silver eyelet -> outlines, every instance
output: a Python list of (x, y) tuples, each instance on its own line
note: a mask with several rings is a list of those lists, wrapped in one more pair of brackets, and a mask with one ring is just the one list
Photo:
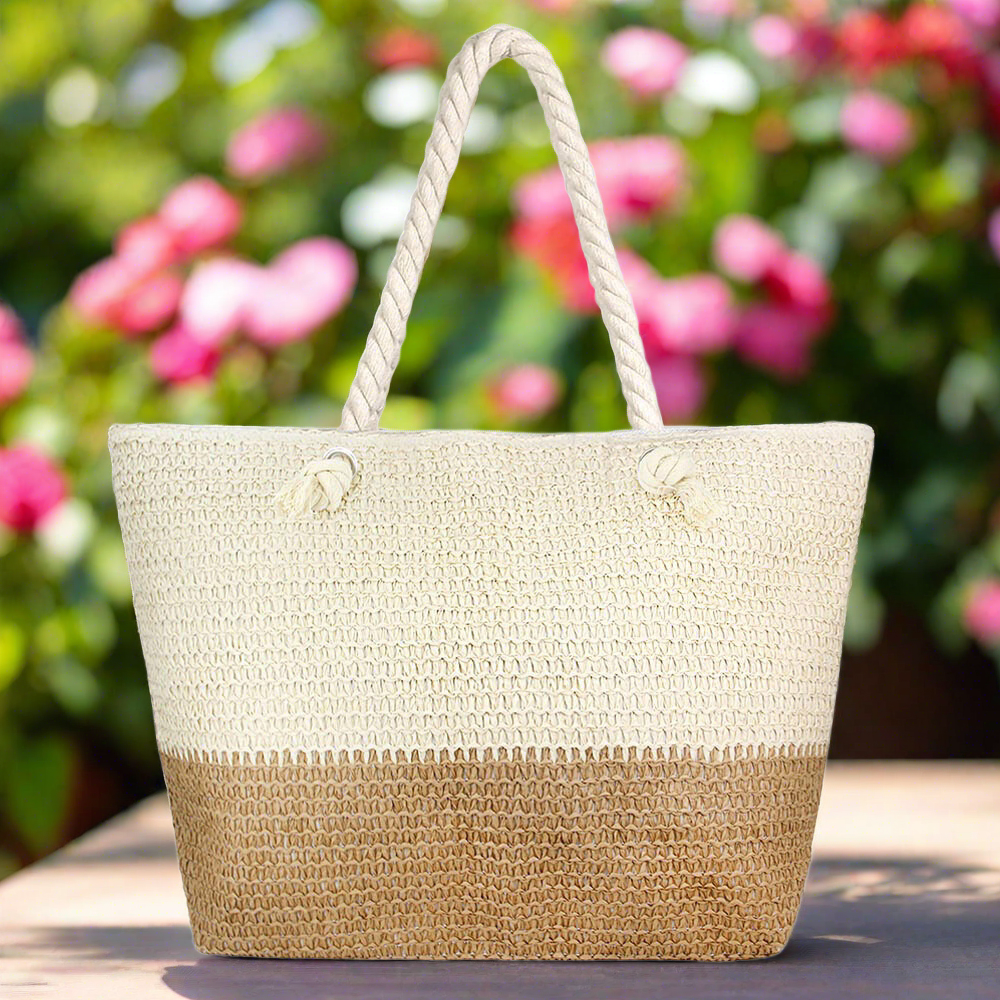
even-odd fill
[(352, 478), (357, 475), (359, 467), (359, 463), (353, 452), (348, 449), (340, 447), (333, 447), (323, 456), (323, 460), (329, 460), (337, 456), (341, 456), (347, 459), (351, 468)]

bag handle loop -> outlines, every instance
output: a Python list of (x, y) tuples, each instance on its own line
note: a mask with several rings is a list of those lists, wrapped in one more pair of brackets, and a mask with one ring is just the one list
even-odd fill
[(467, 124), (485, 73), (495, 64), (509, 57), (525, 68), (536, 89), (572, 205), (597, 302), (609, 333), (632, 429), (661, 429), (662, 420), (639, 332), (637, 317), (609, 232), (596, 179), (573, 105), (561, 74), (548, 49), (527, 32), (508, 25), (497, 25), (470, 37), (449, 65), (416, 187), (359, 366), (343, 408), (340, 428), (348, 431), (377, 429), (398, 360), (416, 290), (451, 178), (458, 163)]

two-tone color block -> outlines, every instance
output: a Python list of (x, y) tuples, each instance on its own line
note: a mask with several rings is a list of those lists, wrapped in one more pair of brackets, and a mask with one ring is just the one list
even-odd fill
[[(196, 943), (209, 953), (306, 957), (561, 958), (749, 958), (780, 951), (794, 923), (808, 862), (837, 681), (843, 620), (871, 452), (871, 431), (856, 425), (830, 424), (555, 436), (150, 426), (116, 427), (111, 434), (114, 481)], [(358, 456), (358, 478), (338, 511), (290, 519), (276, 510), (273, 496), (311, 457), (338, 443)], [(636, 479), (636, 464), (654, 443), (688, 455), (719, 510), (712, 522), (693, 525), (671, 496), (651, 496)]]

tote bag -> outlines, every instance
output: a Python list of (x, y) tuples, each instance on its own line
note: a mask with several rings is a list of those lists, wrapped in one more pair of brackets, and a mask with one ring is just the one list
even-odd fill
[[(873, 433), (856, 424), (707, 428), (663, 427), (631, 302), (610, 239), (593, 172), (566, 87), (547, 50), (524, 31), (500, 25), (471, 38), (450, 65), (417, 188), (339, 429), (130, 425), (110, 430), (114, 485), (195, 943), (206, 954), (352, 958), (738, 959), (771, 955), (783, 948), (795, 920), (807, 869), (835, 696), (846, 602), (869, 469)], [(538, 92), (571, 199), (600, 309), (611, 338), (632, 429), (613, 433), (539, 435), (468, 431), (390, 432), (377, 428), (417, 285), (482, 76), (504, 57), (525, 66)]]

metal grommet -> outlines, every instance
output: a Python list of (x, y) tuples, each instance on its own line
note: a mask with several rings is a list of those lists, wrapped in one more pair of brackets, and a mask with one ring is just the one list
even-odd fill
[(338, 456), (344, 457), (350, 465), (352, 479), (357, 476), (359, 468), (359, 463), (353, 452), (348, 449), (340, 447), (333, 447), (323, 456), (323, 460), (326, 461)]

